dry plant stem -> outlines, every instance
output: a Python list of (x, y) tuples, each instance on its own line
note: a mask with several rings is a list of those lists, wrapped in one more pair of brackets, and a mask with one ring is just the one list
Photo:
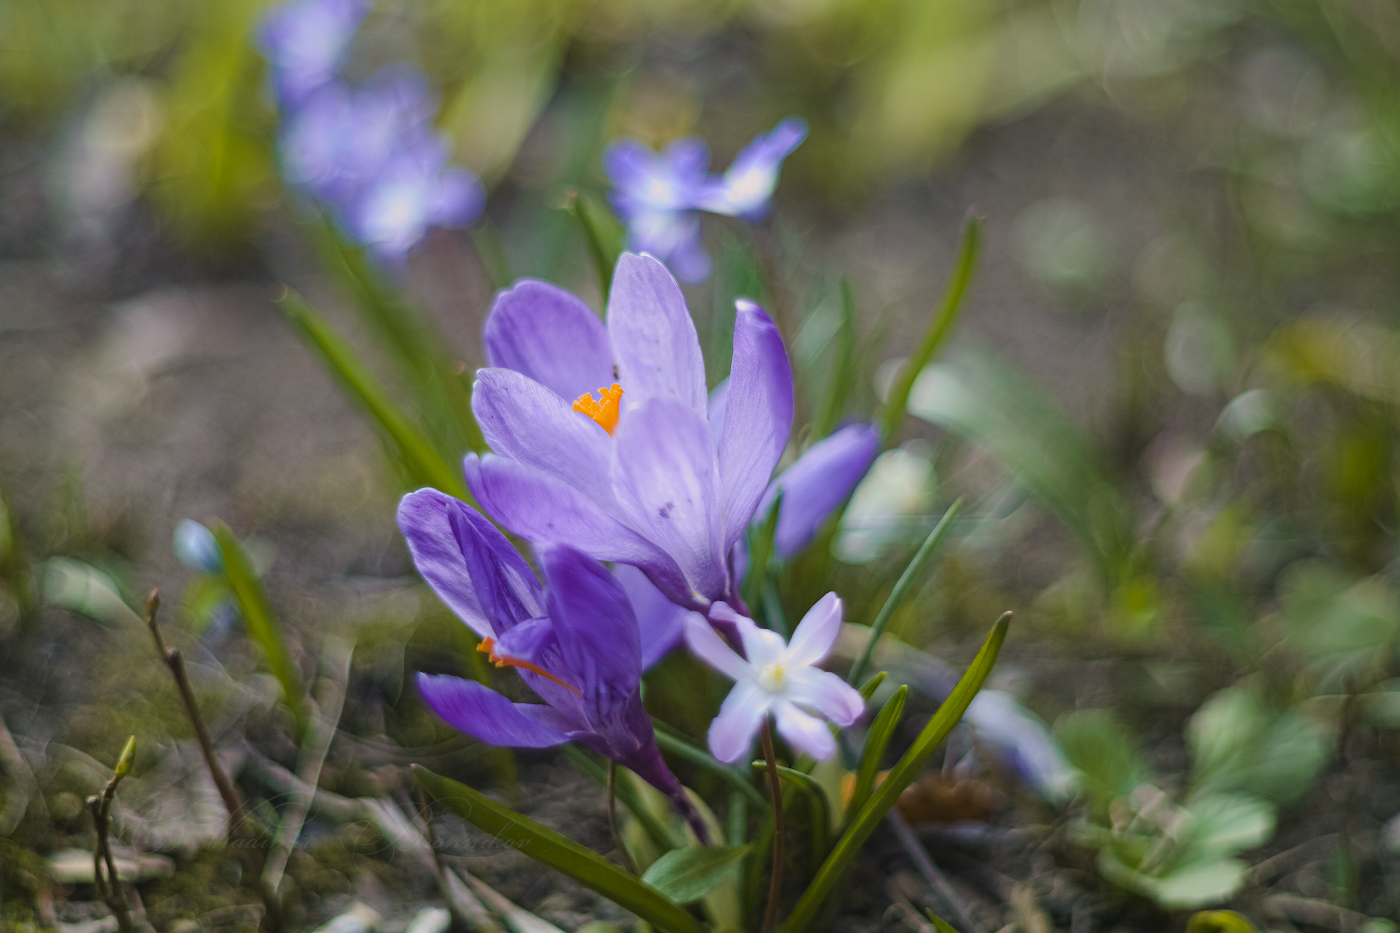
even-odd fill
[(616, 777), (616, 762), (609, 759), (607, 769), (607, 799), (609, 824), (614, 843), (620, 852), (627, 870), (634, 874), (638, 874), (636, 865), (620, 835), (616, 813), (615, 781)]
[(782, 792), (769, 721), (765, 716), (761, 732), (761, 738), (772, 801), (775, 831), (774, 835), (772, 867), (769, 894), (762, 929), (763, 933), (771, 933), (775, 923), (781, 893), (784, 856), (785, 833), (782, 806)]
[[(98, 894), (107, 904), (115, 916), (121, 933), (135, 933), (124, 891), (121, 885), (110, 849), (108, 833), (108, 816), (117, 785), (123, 774), (117, 773), (109, 780), (100, 796), (94, 795), (87, 802), (93, 817), (97, 840), (94, 850), (94, 886)], [(106, 873), (105, 882), (103, 876), (104, 862)]]
[(965, 933), (983, 933), (982, 928), (973, 920), (961, 898), (957, 895), (947, 878), (932, 860), (922, 844), (896, 809), (890, 809), (887, 818), (904, 848), (914, 862), (919, 871), (951, 910), (957, 923)]

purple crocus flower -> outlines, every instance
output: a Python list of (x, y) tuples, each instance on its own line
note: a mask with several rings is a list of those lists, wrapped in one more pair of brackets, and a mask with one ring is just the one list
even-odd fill
[(773, 714), (779, 734), (795, 749), (823, 761), (835, 752), (835, 742), (822, 717), (844, 727), (853, 724), (865, 709), (862, 695), (837, 675), (814, 667), (829, 653), (842, 627), (842, 602), (833, 591), (817, 602), (805, 615), (786, 644), (778, 633), (758, 627), (752, 620), (718, 603), (710, 615), (724, 616), (737, 628), (746, 656), (740, 657), (705, 620), (693, 613), (685, 619), (685, 638), (692, 652), (736, 682), (711, 725), (708, 738), (711, 751), (718, 760), (734, 763), (746, 755), (766, 716)]
[(548, 283), (526, 280), (499, 294), (484, 328), (489, 368), (478, 371), (472, 408), (494, 455), (466, 457), (467, 483), (482, 506), (508, 529), (531, 541), (568, 544), (598, 559), (636, 566), (674, 603), (703, 612), (717, 599), (741, 606), (727, 557), (748, 525), (786, 443), (793, 412), (792, 373), (780, 334), (762, 309), (749, 301), (738, 301), (729, 394), (721, 431), (713, 431), (709, 420), (703, 364), (696, 332), (678, 285), (658, 260), (629, 252), (620, 258), (613, 279), (606, 324), (578, 298)]
[(708, 182), (694, 205), (710, 212), (738, 217), (751, 222), (761, 220), (768, 212), (782, 162), (808, 135), (807, 123), (799, 118), (791, 117), (781, 121), (771, 132), (759, 136), (742, 149), (721, 178)]
[(474, 680), (419, 674), (418, 689), (429, 706), (449, 724), (491, 745), (539, 748), (576, 740), (632, 770), (668, 796), (704, 841), (704, 826), (678, 781), (663, 762), (639, 690), (643, 656), (636, 618), (622, 585), (597, 562), (568, 546), (546, 546), (538, 552), (548, 586), (547, 593), (511, 543), (477, 511), (438, 490), (424, 489), (403, 497), (397, 517), (419, 572), (446, 604), (483, 639), (480, 647), (498, 667), (512, 666), (545, 703), (516, 703)]
[(283, 108), (297, 107), (312, 91), (334, 78), (353, 37), (369, 11), (370, 4), (365, 0), (299, 0), (276, 9), (265, 19), (259, 36), (261, 48), (273, 67), (273, 77), (278, 101)]
[(611, 145), (604, 155), (604, 169), (614, 187), (609, 197), (628, 230), (629, 248), (654, 255), (666, 263), (680, 280), (691, 284), (707, 279), (712, 264), (701, 243), (699, 210), (740, 217), (751, 222), (762, 218), (768, 211), (781, 163), (807, 135), (807, 126), (800, 118), (789, 118), (745, 147), (722, 177), (708, 175), (709, 153), (705, 143), (694, 136), (676, 140), (659, 154), (634, 139), (623, 139)]

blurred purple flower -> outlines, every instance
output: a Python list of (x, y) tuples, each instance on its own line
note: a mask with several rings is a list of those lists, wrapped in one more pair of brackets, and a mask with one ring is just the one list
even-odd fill
[(676, 140), (659, 154), (634, 139), (623, 139), (612, 144), (604, 154), (604, 169), (614, 187), (609, 197), (628, 231), (629, 249), (650, 253), (663, 261), (682, 282), (696, 283), (707, 279), (712, 264), (701, 243), (699, 210), (735, 216), (751, 221), (761, 219), (768, 211), (781, 163), (808, 134), (804, 120), (789, 118), (745, 147), (722, 177), (708, 175), (709, 153), (705, 143), (694, 136)]
[(1056, 741), (1041, 719), (1019, 703), (1013, 695), (998, 690), (984, 689), (976, 695), (967, 710), (965, 720), (979, 740), (983, 742), (999, 757), (1006, 768), (1050, 802), (1062, 802), (1072, 794), (1077, 779), (1074, 769), (1069, 765)]
[(778, 633), (758, 627), (752, 620), (734, 612), (721, 602), (712, 609), (712, 617), (724, 617), (737, 628), (746, 657), (740, 657), (707, 622), (693, 612), (685, 619), (685, 638), (692, 652), (736, 682), (711, 725), (708, 738), (712, 755), (729, 764), (744, 758), (768, 713), (773, 713), (779, 733), (792, 748), (822, 761), (835, 752), (835, 740), (819, 716), (844, 727), (853, 724), (865, 710), (862, 695), (837, 675), (814, 667), (829, 653), (841, 628), (843, 604), (833, 591), (817, 602), (805, 615), (786, 644)]
[(299, 0), (274, 9), (265, 19), (259, 37), (261, 49), (272, 65), (274, 85), (279, 103), (284, 109), (297, 106), (315, 89), (334, 79), (351, 41), (369, 11), (369, 0)]
[(513, 747), (547, 747), (570, 741), (579, 741), (638, 774), (669, 797), (703, 841), (706, 829), (676, 778), (663, 763), (639, 690), (643, 656), (635, 615), (621, 584), (600, 564), (566, 545), (545, 547), (538, 552), (549, 590), (542, 588), (530, 568), (509, 541), (477, 511), (438, 490), (424, 489), (403, 497), (397, 518), (419, 572), (446, 604), (483, 639), (479, 648), (499, 667), (512, 666), (545, 703), (515, 703), (481, 683), (448, 676), (419, 674), (418, 687), (427, 704), (448, 723), (488, 744)]
[[(792, 372), (780, 334), (763, 310), (749, 301), (738, 301), (729, 399), (721, 432), (714, 432), (709, 421), (703, 362), (695, 329), (678, 285), (662, 264), (650, 256), (627, 253), (620, 258), (612, 282), (606, 325), (580, 298), (546, 283), (526, 279), (499, 294), (484, 328), (489, 368), (478, 371), (472, 407), (493, 454), (466, 457), (467, 482), (482, 506), (510, 530), (532, 541), (568, 544), (597, 559), (634, 565), (674, 603), (704, 612), (716, 599), (742, 605), (726, 558), (750, 521), (785, 445), (793, 412)], [(590, 396), (594, 389), (604, 389), (601, 403)]]

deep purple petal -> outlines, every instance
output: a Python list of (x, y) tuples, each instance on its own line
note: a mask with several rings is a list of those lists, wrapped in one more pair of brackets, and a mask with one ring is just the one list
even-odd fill
[[(435, 489), (423, 489), (403, 497), (398, 510), (398, 524), (407, 541), (417, 570), (452, 611), (484, 638), (497, 634), (493, 609), (508, 597), (526, 616), (543, 614), (543, 592), (528, 565), (505, 537), (471, 507)], [(492, 576), (479, 587), (473, 579), (463, 547), (464, 536), (473, 549), (483, 551), (472, 562), (492, 566)], [(472, 534), (460, 535), (453, 528), (454, 515)], [(487, 588), (494, 591), (483, 606), (482, 592)], [(507, 626), (517, 620), (507, 619)]]
[(571, 403), (584, 393), (590, 393), (613, 382), (613, 356), (606, 329), (599, 316), (575, 295), (550, 283), (526, 278), (498, 293), (483, 330), (489, 365), (513, 370), (527, 376)]
[(780, 332), (760, 307), (749, 301), (737, 301), (733, 359), (726, 397), (723, 434), (719, 447), (719, 463), (724, 502), (725, 553), (730, 549), (746, 529), (784, 449), (791, 426), (794, 400), (791, 368)]
[(642, 669), (647, 670), (658, 662), (682, 640), (684, 619), (691, 611), (673, 603), (637, 568), (619, 563), (613, 569), (613, 573), (626, 591), (637, 619), (641, 646)]
[(685, 603), (693, 600), (679, 567), (668, 554), (604, 511), (578, 491), (540, 471), (493, 455), (480, 458), (473, 454), (464, 459), (464, 469), (469, 488), (485, 510), (513, 532), (535, 543), (561, 543), (576, 547), (596, 559), (630, 564), (642, 570), (671, 600)]
[(864, 713), (864, 703), (859, 692), (834, 673), (809, 667), (796, 670), (788, 674), (787, 698), (793, 702), (813, 710), (840, 726), (845, 727), (854, 723)]
[(607, 327), (624, 390), (633, 394), (633, 402), (646, 398), (669, 398), (681, 402), (703, 418), (707, 410), (704, 366), (697, 335), (680, 288), (661, 262), (650, 256), (624, 253), (617, 262), (608, 303)]
[(520, 711), (519, 707), (501, 695), (479, 683), (454, 677), (419, 674), (417, 680), (420, 693), (429, 706), (448, 724), (491, 745), (510, 747), (548, 747), (567, 741), (564, 735)]
[(829, 592), (810, 608), (796, 628), (788, 645), (788, 660), (794, 666), (811, 666), (822, 660), (830, 651), (840, 631), (843, 614), (843, 604), (835, 592)]
[(587, 415), (573, 411), (571, 404), (546, 387), (510, 368), (479, 369), (472, 395), (472, 407), (483, 435), (495, 453), (541, 471), (575, 488), (604, 508), (611, 507), (612, 493), (608, 474), (614, 446), (605, 430)]
[(651, 398), (624, 414), (614, 435), (614, 453), (611, 474), (618, 505), (632, 527), (676, 560), (693, 592), (703, 601), (722, 597), (728, 584), (719, 511), (717, 465), (714, 446), (706, 420), (679, 402), (666, 398)]
[(473, 509), (454, 500), (456, 508), (448, 507), (449, 523), (480, 606), (498, 636), (527, 620), (541, 615), (542, 593), (538, 581), (519, 553), (493, 525)]
[(642, 673), (641, 650), (636, 617), (623, 587), (600, 563), (566, 544), (541, 547), (539, 556), (548, 583), (547, 604), (564, 663), (582, 692), (585, 705), (605, 712), (635, 694)]
[(782, 737), (794, 750), (809, 755), (818, 760), (830, 758), (835, 751), (835, 741), (828, 728), (821, 720), (802, 711), (790, 702), (779, 702), (774, 709), (777, 730)]
[(880, 441), (879, 430), (873, 424), (853, 423), (839, 429), (815, 444), (772, 482), (755, 512), (757, 519), (765, 516), (778, 490), (783, 490), (783, 499), (774, 541), (777, 555), (785, 561), (802, 551), (825, 522), (846, 499), (865, 476), (878, 453)]
[(732, 764), (746, 755), (772, 703), (772, 696), (753, 680), (737, 683), (723, 702), (720, 711), (711, 724), (708, 734), (708, 744), (713, 755), (721, 761)]

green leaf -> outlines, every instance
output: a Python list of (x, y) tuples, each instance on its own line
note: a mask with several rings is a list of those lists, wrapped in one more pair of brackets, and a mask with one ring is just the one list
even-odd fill
[(952, 274), (937, 313), (931, 322), (918, 347), (906, 364), (890, 390), (881, 422), (881, 433), (887, 444), (892, 442), (905, 417), (910, 393), (915, 380), (924, 368), (934, 357), (956, 322), (976, 261), (980, 246), (981, 220), (970, 215), (964, 225)]
[(278, 622), (271, 609), (266, 595), (239, 540), (224, 523), (218, 522), (212, 529), (219, 546), (228, 586), (238, 603), (248, 633), (261, 650), (266, 664), (282, 687), (284, 702), (292, 709), (297, 725), (298, 741), (304, 733), (307, 722), (305, 695)]
[(930, 756), (957, 724), (990, 673), (1006, 636), (1011, 614), (1007, 613), (998, 619), (975, 658), (947, 699), (943, 702), (905, 754), (847, 827), (783, 926), (784, 933), (802, 933), (812, 925), (821, 906), (842, 877), (861, 847), (904, 790), (911, 784)]
[(649, 867), (642, 877), (642, 881), (649, 884), (678, 904), (687, 904), (697, 901), (732, 877), (739, 861), (745, 857), (750, 849), (748, 845), (735, 846), (694, 846), (668, 851)]
[[(614, 794), (628, 809), (660, 851), (664, 852), (675, 847), (677, 842), (638, 797), (631, 782), (617, 779), (614, 783)], [(588, 776), (606, 789), (607, 783), (607, 773), (605, 767), (596, 762), (589, 754), (572, 743), (566, 743), (562, 748), (563, 752)]]
[(625, 240), (625, 230), (608, 207), (588, 192), (578, 191), (570, 195), (566, 208), (583, 230), (597, 274), (603, 303), (606, 304), (610, 293), (613, 271), (622, 252)]
[(1103, 710), (1081, 710), (1061, 717), (1054, 730), (1069, 763), (1082, 773), (1082, 785), (1089, 798), (1091, 809), (1098, 818), (1106, 821), (1110, 803), (1117, 798), (1128, 794), (1147, 779), (1147, 769), (1143, 762), (1136, 735), (1116, 718), (1114, 712)]
[(908, 693), (908, 685), (901, 685), (895, 693), (886, 703), (871, 725), (857, 771), (857, 775), (848, 813), (858, 814), (873, 790), (884, 754), (899, 724)]
[(1237, 858), (1188, 864), (1160, 876), (1148, 876), (1125, 865), (1109, 847), (1100, 850), (1096, 865), (1101, 875), (1119, 886), (1147, 897), (1166, 909), (1186, 909), (1197, 908), (1229, 899), (1243, 884), (1248, 865)]
[[(779, 765), (777, 769), (780, 778), (801, 793), (808, 804), (810, 820), (809, 832), (813, 859), (813, 871), (819, 866), (827, 851), (829, 829), (831, 820), (826, 792), (815, 778), (805, 772)], [(766, 771), (766, 761), (758, 760), (751, 763), (756, 770)], [(787, 795), (783, 797), (786, 803)]]
[(742, 793), (761, 810), (768, 808), (768, 802), (747, 776), (735, 768), (720, 762), (707, 752), (693, 744), (672, 727), (653, 718), (655, 736), (661, 749), (711, 772)]
[(1290, 712), (1277, 712), (1266, 702), (1260, 683), (1247, 682), (1217, 692), (1205, 701), (1189, 721), (1186, 733), (1192, 761), (1192, 785), (1196, 790), (1241, 791), (1280, 804), (1292, 804), (1308, 792), (1331, 756), (1332, 745), (1301, 717)]
[(508, 808), (470, 787), (435, 774), (417, 764), (412, 769), (425, 790), (447, 808), (497, 839), (601, 894), (655, 926), (671, 933), (705, 933), (703, 925), (682, 907), (656, 889), (614, 865), (596, 853)]
[(1199, 911), (1189, 918), (1185, 933), (1258, 933), (1256, 927), (1242, 914), (1235, 911), (1224, 910)]
[(841, 318), (836, 355), (821, 406), (812, 426), (810, 436), (814, 442), (825, 437), (832, 431), (844, 412), (844, 407), (853, 390), (856, 377), (855, 366), (856, 340), (856, 310), (854, 298), (849, 282), (843, 278), (841, 282)]
[(329, 370), (380, 426), (395, 445), (413, 482), (433, 487), (468, 502), (473, 502), (463, 480), (438, 453), (430, 442), (389, 397), (341, 337), (332, 330), (322, 317), (293, 292), (289, 291), (279, 303), (290, 320), (319, 354)]
[(930, 908), (925, 910), (926, 915), (935, 928), (938, 933), (961, 933), (954, 926), (934, 913)]
[(865, 672), (875, 648), (894, 614), (911, 593), (928, 563), (946, 540), (963, 505), (960, 498), (952, 504), (923, 543), (901, 575), (872, 624), (866, 641), (850, 670), (847, 677), (849, 683), (856, 684)]

